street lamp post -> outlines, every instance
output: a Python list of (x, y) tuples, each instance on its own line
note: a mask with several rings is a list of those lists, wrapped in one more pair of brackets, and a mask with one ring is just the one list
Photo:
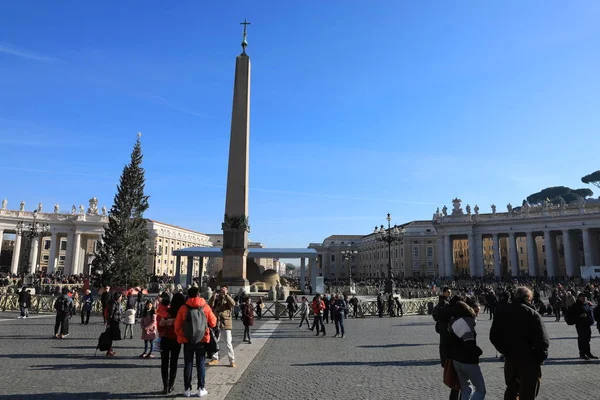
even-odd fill
[(388, 225), (386, 230), (383, 224), (379, 227), (375, 226), (375, 239), (378, 241), (388, 243), (388, 267), (387, 276), (385, 284), (385, 294), (394, 294), (394, 285), (392, 269), (391, 248), (392, 243), (399, 242), (404, 238), (405, 230), (397, 225), (391, 226), (391, 214), (389, 212), (386, 218)]
[(347, 261), (348, 265), (349, 283), (352, 284), (352, 280), (351, 263), (352, 257), (354, 257), (359, 253), (355, 250), (347, 249), (349, 250), (343, 250), (340, 252), (344, 260)]
[[(50, 234), (49, 229), (49, 224), (45, 223), (40, 225), (37, 221), (37, 210), (33, 210), (33, 220), (30, 224), (25, 224), (24, 221), (18, 221), (16, 228), (16, 232), (20, 237), (28, 238), (27, 257), (29, 260), (33, 240), (47, 236)], [(28, 274), (33, 273), (36, 261), (32, 259), (29, 266), (28, 271), (25, 272)]]

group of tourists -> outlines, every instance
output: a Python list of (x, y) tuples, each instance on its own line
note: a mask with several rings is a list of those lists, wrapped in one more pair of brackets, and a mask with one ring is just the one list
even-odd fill
[(444, 374), (444, 382), (451, 390), (449, 400), (480, 400), (485, 398), (486, 392), (485, 380), (479, 367), (479, 361), (482, 351), (477, 345), (476, 321), (480, 313), (488, 312), (492, 321), (489, 339), (504, 362), (505, 399), (531, 400), (538, 395), (542, 376), (541, 367), (548, 356), (549, 340), (541, 315), (549, 310), (559, 322), (561, 313), (568, 325), (574, 325), (577, 330), (579, 358), (583, 360), (598, 359), (590, 350), (591, 328), (596, 320), (600, 320), (600, 305), (593, 309), (592, 300), (600, 301), (600, 294), (597, 288), (590, 284), (577, 294), (571, 289), (566, 289), (558, 283), (552, 290), (548, 305), (542, 301), (538, 288), (531, 289), (525, 286), (503, 285), (472, 288), (468, 290), (458, 289), (454, 295), (451, 287), (444, 287), (438, 303), (432, 311), (436, 331), (440, 337), (440, 356)]
[[(167, 288), (157, 299), (158, 304), (150, 300), (143, 302), (140, 319), (141, 338), (144, 342), (144, 350), (140, 357), (146, 359), (154, 358), (155, 346), (160, 345), (161, 373), (164, 394), (173, 393), (177, 372), (178, 359), (183, 345), (184, 369), (184, 397), (195, 395), (203, 397), (209, 394), (205, 386), (206, 363), (212, 366), (221, 363), (217, 344), (222, 340), (227, 348), (228, 366), (236, 368), (234, 348), (232, 342), (232, 320), (235, 301), (230, 295), (227, 286), (223, 285), (218, 292), (214, 293), (207, 302), (199, 294), (198, 287), (193, 286), (188, 289), (186, 298), (182, 292), (171, 293)], [(107, 289), (101, 297), (108, 339), (106, 357), (113, 357), (117, 355), (113, 348), (113, 342), (121, 339), (120, 323), (125, 323), (125, 338), (129, 327), (135, 319), (136, 315), (132, 304), (139, 304), (144, 295), (138, 297), (136, 301), (126, 302), (127, 309), (123, 310), (122, 292), (111, 293)], [(254, 307), (249, 296), (243, 298), (242, 319), (245, 327), (244, 342), (251, 343), (250, 327), (254, 321)], [(197, 372), (197, 390), (193, 392), (192, 385), (194, 358)], [(130, 331), (129, 338), (134, 337)]]

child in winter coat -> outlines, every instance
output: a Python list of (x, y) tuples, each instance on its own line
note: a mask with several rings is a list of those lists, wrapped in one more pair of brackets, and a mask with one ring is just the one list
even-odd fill
[(142, 331), (141, 339), (144, 340), (145, 345), (144, 352), (140, 357), (143, 358), (154, 358), (153, 351), (154, 340), (156, 339), (157, 325), (157, 317), (151, 300), (146, 301), (141, 320), (140, 322)]
[(130, 339), (134, 339), (133, 338), (132, 328), (135, 323), (135, 315), (136, 313), (134, 308), (129, 306), (128, 307), (127, 309), (124, 313), (122, 320), (124, 324), (124, 335), (123, 339), (127, 338), (127, 331), (129, 331), (130, 335)]

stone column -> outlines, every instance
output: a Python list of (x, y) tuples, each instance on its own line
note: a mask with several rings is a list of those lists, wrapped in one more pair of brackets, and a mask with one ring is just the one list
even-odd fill
[(13, 248), (13, 255), (11, 265), (11, 274), (17, 274), (18, 272), (19, 263), (20, 259), (20, 252), (21, 248), (22, 238), (20, 235), (16, 234), (14, 247)]
[(500, 245), (499, 236), (498, 234), (494, 234), (492, 235), (494, 250), (494, 272), (496, 277), (500, 277), (502, 274), (501, 256), (500, 249)]
[(528, 260), (528, 273), (533, 276), (536, 276), (538, 271), (537, 264), (537, 248), (535, 238), (533, 232), (526, 232), (526, 236)]
[(514, 277), (519, 275), (519, 271), (518, 258), (516, 240), (516, 236), (514, 232), (510, 232), (512, 233), (509, 233), (509, 249), (510, 255), (511, 273)]
[(483, 238), (481, 234), (476, 234), (475, 245), (476, 243), (476, 270), (477, 276), (485, 276), (485, 261), (483, 257), (484, 256), (483, 245)]
[(476, 270), (477, 266), (476, 264), (477, 260), (477, 254), (475, 242), (476, 242), (474, 233), (470, 233), (468, 237), (469, 249), (469, 263), (470, 275), (472, 276), (476, 276), (477, 274)]
[(179, 256), (176, 256), (175, 273), (175, 275), (174, 280), (175, 284), (180, 284), (181, 274), (181, 268), (180, 264), (181, 260), (181, 256), (177, 255)]
[(58, 248), (57, 242), (59, 242), (57, 232), (53, 231), (52, 230), (51, 235), (50, 253), (49, 256), (47, 273), (50, 274), (54, 273), (54, 270), (56, 267), (57, 248)]
[(317, 268), (317, 259), (315, 258), (310, 258), (309, 261), (310, 282), (310, 284), (313, 289), (313, 291), (315, 290), (316, 278), (318, 273)]
[(39, 252), (39, 248), (40, 244), (39, 237), (38, 239), (37, 237), (32, 239), (31, 244), (31, 249), (30, 256), (29, 260), (28, 273), (34, 273), (37, 269), (37, 261)]
[(300, 266), (300, 291), (305, 294), (305, 288), (306, 268), (306, 260), (303, 256), (300, 260), (301, 265)]
[(590, 230), (587, 228), (583, 228), (582, 231), (583, 244), (584, 250), (585, 266), (592, 266), (594, 265), (592, 245), (591, 234)]
[(436, 260), (437, 264), (436, 266), (438, 270), (437, 272), (439, 277), (444, 276), (445, 276), (444, 269), (445, 265), (444, 260), (444, 237), (440, 235), (439, 235), (436, 240)]
[(449, 234), (444, 237), (444, 256), (446, 276), (450, 277), (454, 275), (453, 267), (453, 259), (452, 238)]
[(202, 283), (202, 277), (203, 277), (206, 266), (206, 257), (199, 257), (199, 269), (198, 267), (199, 287), (200, 287)]
[(555, 240), (552, 236), (551, 231), (544, 231), (545, 251), (546, 259), (546, 263), (547, 277), (551, 277), (555, 276), (556, 270), (556, 258), (554, 252), (555, 245), (554, 244)]
[(79, 233), (75, 233), (74, 236), (73, 248), (72, 253), (72, 257), (71, 274), (75, 275), (80, 273), (80, 256), (81, 238), (81, 234)]
[(2, 252), (2, 247), (4, 231), (3, 229), (0, 229), (0, 257)]
[(67, 236), (67, 242), (65, 258), (63, 273), (65, 275), (69, 275), (73, 274), (72, 266), (74, 257), (74, 249), (75, 237), (74, 233), (69, 233)]
[(188, 256), (187, 259), (187, 268), (186, 283), (186, 287), (191, 287), (193, 281), (194, 269), (194, 257), (192, 256)]
[(569, 277), (576, 275), (575, 270), (575, 263), (573, 250), (572, 243), (572, 238), (568, 229), (562, 231), (564, 251), (565, 265), (566, 275)]

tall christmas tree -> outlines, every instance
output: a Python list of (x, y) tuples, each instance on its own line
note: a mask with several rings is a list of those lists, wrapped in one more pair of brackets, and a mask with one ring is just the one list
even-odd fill
[(149, 207), (148, 198), (144, 193), (145, 181), (144, 170), (141, 166), (143, 158), (140, 139), (141, 135), (139, 134), (131, 155), (130, 163), (124, 167), (111, 210), (108, 217), (109, 221), (102, 237), (102, 241), (98, 244), (93, 262), (94, 282), (96, 286), (127, 287), (145, 285), (147, 280), (146, 269), (149, 251), (149, 236), (143, 214)]

